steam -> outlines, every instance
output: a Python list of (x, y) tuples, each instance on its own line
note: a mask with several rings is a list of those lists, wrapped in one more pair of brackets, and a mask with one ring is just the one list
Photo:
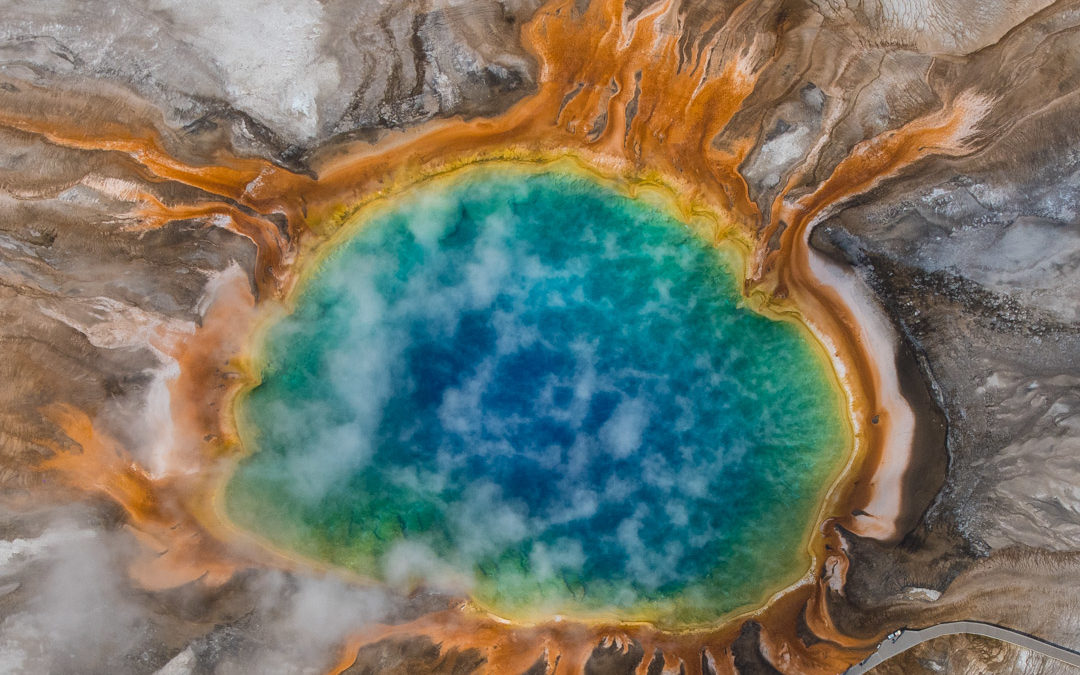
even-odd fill
[(247, 624), (249, 647), (235, 650), (217, 665), (216, 672), (220, 675), (245, 675), (249, 673), (289, 673), (324, 672), (328, 659), (333, 659), (343, 643), (350, 634), (373, 622), (383, 620), (393, 613), (395, 606), (393, 600), (377, 589), (359, 587), (333, 577), (299, 577), (278, 572), (269, 572), (259, 576), (251, 588), (252, 595), (258, 599), (254, 609), (254, 620)]
[[(375, 621), (384, 621), (400, 614), (405, 602), (377, 589), (359, 586), (332, 576), (300, 576), (274, 571), (251, 572), (224, 588), (208, 590), (194, 584), (164, 592), (150, 592), (132, 586), (127, 569), (140, 546), (127, 530), (115, 530), (91, 511), (67, 509), (35, 524), (26, 522), (4, 523), (5, 531), (24, 530), (28, 534), (0, 541), (0, 592), (6, 612), (0, 623), (0, 673), (147, 673), (157, 671), (165, 675), (189, 675), (197, 671), (224, 674), (323, 672), (349, 634)], [(208, 591), (217, 597), (208, 602)]]
[(67, 516), (47, 525), (38, 536), (0, 541), (0, 576), (11, 597), (23, 600), (0, 623), (0, 672), (85, 672), (93, 669), (92, 664), (117, 666), (122, 658), (147, 638), (145, 626), (140, 620), (141, 608), (130, 596), (123, 577), (125, 569), (117, 564), (120, 552), (130, 550), (131, 540), (81, 525)]
[[(794, 464), (819, 425), (816, 385), (789, 333), (777, 333), (777, 353), (761, 353), (762, 318), (745, 319), (716, 270), (717, 261), (635, 209), (595, 214), (577, 221), (554, 215), (602, 208), (561, 182), (558, 197), (529, 191), (549, 189), (526, 181), (479, 180), (426, 189), (383, 212), (325, 262), (292, 316), (274, 329), (269, 342), (270, 371), (251, 399), (266, 454), (251, 464), (317, 513), (328, 507), (348, 515), (358, 472), (419, 505), (438, 525), (399, 524), (409, 534), (374, 551), (382, 578), (402, 592), (419, 585), (452, 593), (468, 593), (509, 556), (522, 561), (521, 572), (496, 569), (501, 590), (560, 577), (626, 588), (618, 601), (630, 604), (691, 581), (740, 545), (731, 522), (761, 496), (745, 493), (746, 461), (754, 442), (791, 449), (782, 459)], [(319, 530), (316, 544), (349, 550), (349, 536)], [(790, 485), (790, 469), (771, 470), (766, 480)], [(800, 423), (812, 425), (809, 434), (791, 434)], [(552, 213), (536, 212), (553, 199)]]

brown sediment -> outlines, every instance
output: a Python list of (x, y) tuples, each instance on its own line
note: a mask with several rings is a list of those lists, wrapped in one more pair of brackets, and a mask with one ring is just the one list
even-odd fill
[[(760, 242), (752, 277), (773, 287), (773, 294), (792, 296), (805, 320), (817, 329), (823, 342), (835, 349), (839, 364), (850, 371), (844, 374), (854, 410), (857, 436), (861, 437), (865, 481), (848, 483), (851, 494), (845, 499), (859, 514), (840, 520), (851, 532), (883, 540), (894, 540), (906, 534), (897, 526), (904, 517), (900, 485), (912, 457), (915, 428), (914, 415), (902, 392), (896, 371), (896, 344), (889, 327), (874, 324), (878, 312), (866, 305), (858, 316), (853, 311), (856, 301), (850, 283), (828, 278), (819, 259), (816, 274), (809, 244), (809, 229), (825, 210), (867, 190), (931, 152), (942, 155), (958, 155), (970, 150), (968, 143), (987, 107), (987, 99), (966, 91), (940, 110), (857, 145), (853, 151), (816, 190), (793, 203), (783, 201), (784, 191), (775, 203), (767, 236), (783, 224), (779, 250), (771, 252)], [(774, 272), (772, 279), (764, 279), (767, 270)]]
[(232, 577), (238, 566), (226, 552), (226, 546), (208, 536), (180, 501), (183, 493), (168, 481), (153, 480), (144, 469), (134, 462), (117, 441), (95, 427), (86, 414), (67, 406), (55, 406), (45, 412), (80, 449), (54, 448), (55, 455), (37, 468), (58, 476), (64, 481), (82, 490), (106, 496), (124, 509), (132, 530), (144, 545), (144, 551), (131, 569), (133, 579), (147, 588), (169, 588), (198, 579), (209, 585), (220, 585)]
[[(228, 219), (227, 228), (252, 240), (259, 254), (255, 274), (260, 291), (272, 293), (280, 292), (278, 276), (284, 273), (291, 250), (288, 240), (299, 235), (297, 229), (304, 223), (302, 195), (313, 180), (308, 176), (296, 174), (264, 160), (240, 157), (220, 151), (200, 162), (178, 158), (170, 149), (185, 145), (168, 128), (154, 109), (117, 91), (111, 96), (79, 91), (77, 96), (60, 97), (47, 90), (20, 82), (11, 92), (0, 90), (0, 126), (41, 136), (53, 144), (67, 148), (117, 153), (132, 162), (138, 176), (152, 183), (171, 181), (205, 191), (207, 200), (201, 204), (167, 205), (146, 191), (133, 195), (143, 204), (130, 215), (141, 220), (144, 227), (154, 227), (174, 220), (218, 215)], [(273, 216), (280, 216), (290, 230), (283, 232)], [(111, 115), (87, 114), (87, 110), (111, 110)], [(128, 103), (117, 111), (117, 100)]]
[[(808, 244), (810, 228), (832, 206), (868, 190), (928, 154), (961, 154), (986, 106), (982, 98), (966, 92), (932, 113), (859, 145), (817, 189), (793, 202), (787, 200), (796, 178), (777, 196), (765, 227), (738, 169), (754, 141), (749, 138), (712, 146), (752, 92), (769, 53), (768, 45), (736, 39), (756, 19), (741, 5), (693, 58), (685, 59), (680, 51), (674, 2), (662, 2), (632, 18), (618, 0), (592, 2), (581, 16), (567, 0), (552, 0), (523, 31), (542, 68), (539, 91), (494, 120), (447, 121), (392, 135), (373, 148), (356, 143), (325, 149), (313, 160), (318, 178), (296, 174), (268, 162), (221, 154), (202, 164), (178, 158), (160, 123), (100, 123), (88, 130), (66, 110), (48, 113), (15, 107), (0, 113), (0, 125), (43, 136), (59, 146), (124, 154), (152, 181), (172, 181), (200, 189), (207, 197), (199, 203), (170, 204), (150, 194), (140, 194), (132, 217), (149, 229), (177, 219), (213, 219), (256, 244), (255, 297), (241, 275), (223, 282), (195, 334), (160, 347), (178, 363), (180, 375), (169, 386), (174, 435), (166, 472), (152, 475), (81, 411), (59, 407), (48, 412), (81, 452), (60, 446), (39, 468), (82, 490), (105, 496), (123, 506), (133, 528), (146, 537), (153, 555), (133, 573), (143, 585), (160, 588), (197, 579), (216, 585), (247, 564), (302, 565), (234, 541), (221, 514), (210, 509), (240, 451), (229, 403), (250, 380), (242, 377), (249, 338), (270, 300), (283, 300), (317, 247), (370, 196), (464, 164), (496, 158), (533, 160), (568, 155), (628, 185), (645, 177), (670, 187), (683, 214), (715, 214), (701, 233), (716, 243), (732, 235), (754, 249), (746, 264), (747, 292), (757, 308), (778, 317), (799, 317), (824, 345), (847, 395), (856, 442), (851, 460), (825, 499), (808, 543), (812, 567), (798, 583), (775, 594), (763, 607), (734, 616), (714, 627), (674, 633), (643, 624), (555, 621), (526, 625), (505, 622), (468, 605), (399, 625), (362, 627), (344, 649), (336, 673), (351, 666), (361, 646), (394, 636), (424, 635), (447, 648), (482, 648), (490, 672), (524, 672), (541, 658), (567, 672), (579, 672), (599, 640), (643, 645), (646, 655), (637, 672), (646, 673), (654, 649), (662, 650), (666, 665), (699, 672), (704, 658), (719, 672), (733, 672), (741, 618), (759, 624), (760, 656), (785, 672), (836, 672), (862, 658), (874, 641), (846, 636), (831, 622), (827, 594), (841, 592), (847, 563), (838, 527), (886, 541), (904, 535), (900, 485), (911, 454), (913, 416), (894, 373), (896, 357), (887, 328), (867, 323), (874, 309), (853, 305), (849, 279), (826, 279)], [(817, 638), (809, 643), (799, 638), (800, 622)]]

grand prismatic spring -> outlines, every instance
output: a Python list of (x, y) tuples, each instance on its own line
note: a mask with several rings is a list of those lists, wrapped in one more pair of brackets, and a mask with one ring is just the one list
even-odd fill
[(499, 615), (537, 620), (562, 615), (648, 620), (671, 627), (702, 624), (757, 602), (804, 574), (810, 561), (805, 539), (826, 490), (850, 451), (850, 439), (840, 391), (820, 350), (795, 322), (769, 319), (742, 306), (731, 255), (706, 243), (656, 207), (574, 175), (480, 168), (422, 185), (361, 216), (350, 237), (330, 251), (302, 284), (292, 313), (270, 327), (261, 351), (262, 381), (239, 403), (243, 434), (254, 454), (243, 462), (228, 488), (228, 511), (235, 521), (286, 548), (398, 585), (433, 585), (468, 594)]
[(1080, 302), (1080, 0), (0, 0), (0, 673), (195, 675), (796, 675), (966, 673), (1056, 675), (1080, 656)]

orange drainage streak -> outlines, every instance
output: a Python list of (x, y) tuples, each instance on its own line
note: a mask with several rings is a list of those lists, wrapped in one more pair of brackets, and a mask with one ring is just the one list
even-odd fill
[(45, 410), (45, 414), (57, 424), (71, 440), (81, 448), (80, 452), (70, 452), (64, 447), (52, 447), (54, 455), (38, 465), (41, 470), (58, 472), (64, 479), (86, 488), (106, 495), (122, 506), (136, 522), (159, 524), (165, 521), (148, 475), (131, 460), (114, 440), (95, 434), (90, 418), (83, 412), (67, 405), (56, 405)]
[[(600, 40), (610, 48), (584, 65), (585, 73), (573, 72), (577, 81), (594, 83), (566, 103), (556, 123), (584, 139), (584, 144), (608, 155), (626, 157), (637, 166), (646, 165), (672, 175), (689, 173), (695, 190), (723, 197), (721, 206), (744, 217), (756, 213), (748, 196), (746, 185), (735, 169), (743, 156), (726, 156), (711, 147), (711, 140), (726, 126), (756, 83), (744, 63), (749, 57), (734, 54), (719, 73), (710, 73), (711, 60), (703, 59), (694, 64), (681, 62), (676, 35), (664, 28), (676, 21), (673, 2), (663, 2), (628, 23), (622, 17), (623, 8), (617, 1), (592, 4), (585, 25), (610, 23), (613, 29)], [(566, 52), (581, 37), (571, 31), (552, 44), (552, 31), (548, 30), (547, 56)], [(602, 119), (604, 127), (594, 136), (587, 122)], [(637, 110), (627, 126), (627, 106), (636, 99)], [(551, 85), (567, 80), (568, 73), (563, 69)], [(715, 40), (703, 49), (707, 55), (715, 46)]]
[(292, 260), (292, 245), (275, 224), (267, 219), (252, 216), (229, 204), (217, 202), (190, 204), (166, 205), (149, 193), (140, 193), (138, 197), (142, 205), (133, 210), (132, 215), (139, 220), (140, 228), (151, 229), (158, 228), (176, 220), (197, 219), (207, 219), (221, 223), (220, 219), (224, 219), (225, 228), (250, 240), (256, 247), (255, 278), (260, 292), (276, 295), (283, 283), (282, 277), (286, 274), (286, 268)]
[[(263, 159), (241, 158), (222, 151), (214, 152), (213, 164), (200, 166), (189, 164), (171, 155), (162, 139), (165, 132), (141, 118), (136, 124), (111, 121), (98, 114), (63, 101), (49, 106), (55, 99), (47, 90), (22, 83), (20, 87), (39, 104), (29, 106), (20, 99), (2, 98), (7, 107), (0, 107), (0, 126), (41, 136), (56, 145), (81, 150), (94, 150), (124, 154), (147, 171), (149, 180), (172, 180), (201, 190), (209, 194), (236, 203), (227, 206), (239, 214), (235, 221), (248, 230), (238, 232), (248, 237), (256, 230), (274, 231), (277, 227), (270, 221), (255, 225), (259, 215), (282, 214), (293, 229), (304, 224), (304, 206), (296, 198), (312, 186), (313, 178), (290, 172)], [(170, 219), (161, 203), (151, 204), (146, 208), (151, 212), (156, 207), (163, 220)], [(279, 250), (285, 241), (275, 233), (276, 242), (266, 242)], [(256, 215), (243, 214), (235, 205), (250, 208)], [(90, 99), (89, 104), (96, 103), (104, 107), (109, 101)], [(127, 115), (150, 112), (123, 110)], [(182, 145), (181, 139), (172, 138), (175, 145)]]
[[(728, 153), (713, 149), (711, 140), (727, 126), (757, 83), (754, 46), (730, 55), (714, 51), (723, 29), (695, 62), (681, 62), (671, 24), (676, 21), (674, 0), (667, 0), (630, 21), (618, 0), (593, 1), (583, 17), (576, 17), (570, 0), (553, 0), (525, 28), (522, 34), (542, 65), (539, 92), (494, 120), (450, 121), (390, 137), (395, 144), (333, 158), (319, 165), (319, 180), (293, 174), (264, 161), (221, 156), (221, 167), (190, 166), (170, 156), (152, 126), (135, 129), (103, 123), (92, 138), (65, 117), (0, 114), (0, 124), (42, 135), (63, 146), (126, 153), (159, 179), (176, 180), (227, 200), (170, 207), (147, 195), (138, 214), (151, 228), (179, 218), (228, 217), (230, 229), (251, 238), (259, 250), (259, 287), (280, 298), (295, 274), (293, 253), (308, 224), (332, 216), (373, 192), (405, 177), (511, 148), (530, 153), (577, 151), (603, 169), (630, 174), (647, 168), (677, 182), (690, 203), (699, 200), (729, 212), (749, 235), (760, 218), (738, 169), (754, 139), (731, 139)], [(986, 102), (967, 94), (949, 108), (860, 145), (816, 192), (789, 206), (778, 200), (773, 223), (788, 222), (779, 250), (764, 264), (770, 234), (761, 238), (758, 280), (769, 268), (776, 296), (792, 295), (803, 316), (813, 316), (851, 370), (852, 393), (862, 418), (878, 406), (875, 364), (855, 335), (856, 321), (835, 292), (819, 288), (806, 260), (805, 229), (830, 205), (863, 191), (928, 153), (961, 152)], [(133, 524), (161, 554), (137, 577), (157, 587), (199, 577), (216, 584), (236, 570), (235, 552), (208, 536), (193, 514), (212, 485), (151, 478), (81, 412), (57, 408), (50, 413), (83, 452), (79, 454), (56, 448), (57, 455), (40, 465), (77, 488), (106, 495), (123, 506)], [(429, 635), (447, 649), (483, 648), (489, 673), (522, 672), (542, 657), (562, 672), (580, 672), (597, 642), (606, 638), (621, 646), (636, 639), (646, 651), (639, 673), (646, 673), (654, 649), (663, 649), (667, 668), (699, 672), (704, 658), (719, 672), (733, 671), (734, 621), (704, 632), (666, 633), (642, 625), (599, 626), (567, 621), (530, 626), (508, 624), (465, 608), (431, 615), (403, 625), (368, 627), (353, 637), (334, 673), (349, 668), (361, 647), (392, 636)], [(254, 313), (252, 299), (232, 291), (214, 307), (191, 342), (174, 352), (182, 374), (170, 387), (172, 415), (188, 448), (178, 456), (194, 470), (214, 473), (217, 457), (231, 441), (224, 403), (232, 392), (225, 366), (230, 354), (242, 353)], [(860, 659), (868, 644), (839, 635), (822, 600), (829, 581), (840, 583), (847, 563), (834, 538), (815, 537), (815, 560), (834, 572), (828, 581), (816, 579), (817, 569), (801, 584), (776, 597), (752, 617), (762, 625), (762, 643), (773, 661), (791, 673), (833, 672)], [(888, 428), (866, 429), (861, 449), (876, 462)], [(814, 633), (834, 641), (804, 647), (798, 639), (796, 621), (805, 607), (807, 624)], [(867, 503), (869, 489), (847, 487), (834, 500), (843, 504), (850, 494)], [(287, 217), (289, 232), (284, 236), (266, 216), (277, 212)], [(627, 127), (627, 106), (637, 95), (637, 111)], [(739, 23), (741, 9), (728, 20)]]
[[(214, 450), (238, 445), (234, 429), (221, 407), (242, 384), (238, 375), (241, 367), (234, 359), (245, 352), (255, 318), (255, 300), (251, 293), (247, 277), (236, 266), (219, 275), (206, 299), (209, 304), (203, 316), (202, 325), (194, 337), (166, 350), (177, 362), (180, 374), (169, 383), (171, 416), (174, 421), (175, 435), (167, 470), (173, 474), (181, 474), (193, 467), (207, 466), (214, 458)], [(199, 485), (196, 494), (204, 492), (210, 487)]]
[(888, 541), (900, 536), (895, 527), (902, 508), (899, 485), (910, 458), (912, 416), (889, 364), (893, 355), (865, 323), (865, 317), (856, 317), (852, 305), (811, 270), (808, 230), (826, 209), (864, 192), (927, 155), (955, 155), (970, 151), (969, 140), (988, 106), (987, 99), (965, 91), (951, 105), (859, 144), (836, 168), (831, 176), (814, 192), (791, 204), (779, 197), (773, 210), (772, 228), (786, 224), (778, 250), (763, 258), (768, 240), (759, 241), (758, 265), (753, 274), (760, 281), (768, 273), (774, 274), (774, 295), (794, 294), (804, 316), (811, 318), (821, 329), (848, 368), (845, 379), (852, 395), (858, 422), (856, 430), (865, 468), (858, 472), (869, 479), (850, 487), (850, 504), (867, 515), (843, 519), (844, 526), (861, 535)]
[(81, 450), (77, 453), (60, 446), (53, 446), (54, 455), (40, 464), (38, 469), (49, 472), (71, 486), (87, 492), (103, 494), (121, 506), (127, 514), (132, 530), (144, 545), (145, 551), (134, 563), (130, 571), (134, 580), (145, 588), (158, 589), (174, 587), (198, 579), (214, 587), (231, 579), (237, 568), (236, 562), (229, 561), (220, 545), (207, 537), (205, 533), (175, 502), (167, 484), (153, 481), (126, 453), (115, 439), (95, 429), (89, 417), (83, 412), (66, 405), (55, 405), (44, 411)]
[[(428, 134), (398, 134), (395, 147), (372, 154), (344, 154), (318, 166), (319, 180), (306, 195), (309, 221), (329, 217), (375, 190), (391, 186), (397, 176), (422, 167), (440, 166), (517, 148), (531, 154), (558, 153), (573, 149), (613, 173), (633, 174), (644, 167), (677, 182), (689, 201), (704, 201), (735, 216), (747, 234), (758, 213), (737, 170), (752, 140), (737, 144), (734, 155), (712, 149), (711, 139), (725, 127), (753, 89), (755, 78), (749, 67), (752, 55), (736, 54), (722, 68), (705, 60), (693, 67), (678, 62), (678, 40), (661, 29), (669, 5), (665, 4), (625, 23), (618, 0), (592, 3), (584, 17), (573, 19), (573, 2), (556, 0), (543, 8), (522, 32), (541, 64), (540, 91), (495, 119), (438, 124)], [(638, 111), (627, 130), (625, 109), (639, 88)]]
[[(791, 249), (792, 243), (826, 209), (865, 192), (919, 160), (933, 155), (954, 156), (969, 151), (976, 126), (989, 109), (990, 99), (970, 91), (965, 91), (956, 97), (952, 104), (911, 122), (898, 129), (889, 130), (856, 145), (849, 156), (840, 162), (829, 177), (813, 192), (792, 203), (785, 200), (788, 194), (805, 176), (806, 168), (793, 174), (773, 204), (769, 222), (760, 239), (756, 250), (752, 277), (756, 280), (763, 278), (768, 271), (779, 265), (785, 251)], [(781, 245), (778, 251), (769, 251), (769, 243), (773, 236), (782, 226)]]
[(273, 198), (303, 187), (312, 180), (285, 170), (263, 159), (238, 157), (221, 150), (215, 152), (211, 164), (195, 165), (175, 157), (166, 149), (170, 145), (182, 147), (185, 141), (167, 127), (159, 111), (120, 87), (109, 88), (105, 84), (106, 91), (80, 92), (78, 96), (59, 96), (48, 89), (20, 81), (14, 93), (0, 92), (0, 125), (41, 136), (59, 146), (85, 150), (111, 151), (127, 155), (158, 177), (194, 186), (216, 196), (232, 199), (254, 208), (267, 205), (267, 188)]
[(842, 667), (833, 672), (839, 672), (858, 661), (875, 648), (877, 644), (884, 635), (861, 638), (846, 635), (837, 628), (830, 615), (825, 600), (831, 590), (843, 596), (849, 562), (842, 547), (842, 541), (835, 527), (835, 521), (830, 520), (823, 525), (823, 543), (825, 553), (822, 572), (814, 581), (813, 589), (808, 595), (803, 617), (807, 626), (814, 635), (827, 638), (837, 649), (850, 650), (845, 653), (837, 650), (818, 650), (825, 645), (815, 645), (806, 650), (816, 654), (820, 663), (838, 662), (835, 658), (843, 653), (847, 658)]
[(112, 151), (128, 155), (159, 177), (175, 180), (204, 190), (212, 194), (239, 200), (243, 195), (246, 187), (266, 170), (268, 163), (261, 160), (247, 160), (221, 157), (229, 166), (197, 167), (189, 166), (169, 155), (160, 144), (157, 131), (149, 127), (141, 129), (124, 128), (102, 121), (96, 134), (90, 135), (71, 120), (49, 115), (23, 116), (4, 111), (0, 116), (0, 125), (21, 131), (40, 135), (56, 145), (83, 150)]
[(345, 646), (342, 658), (327, 672), (338, 675), (354, 664), (361, 648), (389, 638), (425, 635), (441, 645), (443, 651), (479, 649), (486, 655), (485, 672), (515, 674), (524, 672), (540, 660), (546, 662), (547, 672), (580, 673), (597, 645), (625, 652), (634, 641), (643, 647), (645, 655), (635, 672), (645, 675), (656, 649), (663, 650), (665, 667), (676, 672), (683, 664), (692, 672), (697, 672), (703, 657), (713, 664), (718, 673), (734, 673), (729, 650), (723, 644), (730, 641), (732, 634), (705, 633), (695, 634), (665, 634), (643, 625), (590, 625), (568, 621), (552, 621), (533, 626), (510, 625), (486, 616), (454, 610), (428, 615), (407, 624), (374, 626), (358, 634)]
[(168, 384), (172, 424), (169, 449), (159, 476), (152, 475), (126, 452), (118, 441), (95, 427), (87, 413), (63, 404), (44, 409), (43, 414), (54, 421), (77, 448), (50, 444), (53, 454), (34, 469), (60, 479), (64, 483), (83, 492), (101, 494), (121, 506), (127, 515), (131, 530), (145, 547), (129, 571), (136, 583), (147, 589), (171, 588), (196, 580), (213, 587), (222, 584), (250, 562), (227, 542), (220, 541), (199, 522), (198, 511), (210, 486), (213, 450), (234, 443), (232, 428), (223, 428), (224, 417), (217, 407), (237, 385), (228, 360), (243, 350), (250, 321), (254, 320), (254, 303), (246, 275), (225, 273), (213, 284), (200, 330), (186, 341), (166, 332), (151, 338), (154, 346), (177, 361), (180, 374)]
[(952, 103), (931, 114), (915, 120), (896, 130), (891, 130), (856, 145), (851, 154), (837, 165), (831, 176), (815, 191), (797, 201), (794, 205), (782, 204), (778, 213), (781, 222), (789, 222), (789, 227), (783, 236), (790, 239), (815, 219), (827, 207), (838, 204), (856, 195), (861, 194), (920, 159), (932, 155), (945, 156), (960, 155), (972, 149), (969, 143), (977, 125), (989, 108), (989, 99), (970, 91), (959, 94)]
[[(514, 625), (463, 609), (435, 613), (405, 624), (372, 626), (354, 635), (343, 648), (341, 656), (328, 673), (339, 675), (355, 664), (361, 649), (387, 639), (425, 636), (441, 646), (443, 651), (477, 649), (486, 656), (485, 672), (502, 675), (523, 673), (542, 659), (549, 673), (580, 673), (597, 645), (625, 653), (634, 642), (643, 650), (643, 658), (635, 670), (636, 675), (647, 675), (657, 650), (661, 652), (665, 673), (704, 673), (703, 662), (719, 675), (736, 673), (731, 645), (738, 634), (738, 624), (729, 623), (717, 629), (677, 633), (664, 632), (643, 624), (614, 625), (551, 621), (533, 626)], [(854, 641), (845, 646), (823, 641), (806, 648), (796, 637), (800, 612), (817, 589), (811, 586), (802, 586), (751, 617), (760, 622), (762, 650), (782, 672), (803, 675), (840, 672), (861, 659), (873, 648), (874, 641)]]

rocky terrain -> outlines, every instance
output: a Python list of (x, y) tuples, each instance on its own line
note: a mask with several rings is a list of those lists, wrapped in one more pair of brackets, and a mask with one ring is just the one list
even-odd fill
[[(1080, 1), (827, 0), (490, 2), (75, 1), (0, 2), (0, 580), (0, 672), (189, 673), (320, 672), (390, 673), (551, 672), (625, 673), (696, 672), (840, 672), (893, 629), (963, 618), (998, 623), (1080, 650), (1080, 126)], [(882, 532), (865, 526), (872, 461), (857, 473), (848, 511), (829, 521), (811, 583), (770, 609), (719, 630), (702, 649), (640, 632), (595, 635), (584, 628), (499, 637), (423, 617), (453, 616), (456, 599), (421, 593), (403, 597), (281, 562), (216, 530), (192, 495), (207, 495), (201, 476), (219, 469), (233, 442), (222, 406), (244, 371), (242, 354), (258, 309), (283, 298), (320, 223), (399, 172), (505, 147), (546, 154), (569, 151), (616, 172), (657, 172), (699, 201), (724, 210), (755, 246), (747, 290), (806, 303), (815, 297), (798, 275), (800, 242), (853, 276), (896, 337), (895, 368), (903, 398), (915, 413), (911, 461), (899, 480), (872, 489), (898, 494), (902, 509)], [(1064, 672), (1064, 666), (985, 639), (953, 637), (926, 644), (879, 668), (883, 672)]]

